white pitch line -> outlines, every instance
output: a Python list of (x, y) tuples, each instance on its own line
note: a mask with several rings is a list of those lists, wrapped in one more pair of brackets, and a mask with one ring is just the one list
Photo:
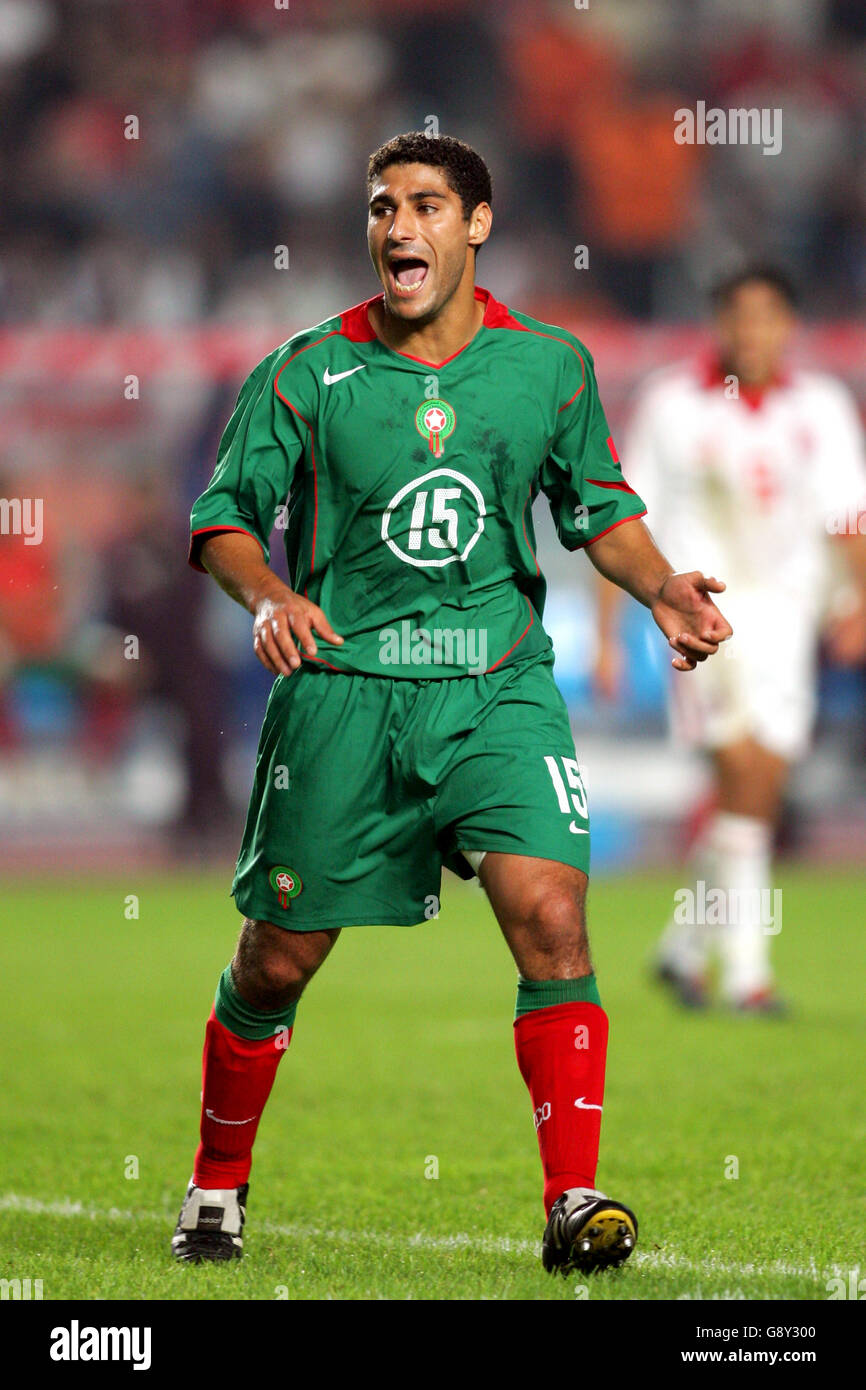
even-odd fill
[[(437, 1251), (471, 1250), (492, 1254), (525, 1254), (540, 1257), (541, 1246), (539, 1241), (458, 1233), (442, 1236), (419, 1233), (409, 1236), (392, 1235), (384, 1232), (321, 1228), (312, 1225), (275, 1223), (265, 1220), (255, 1223), (255, 1229), (265, 1234), (295, 1239), (315, 1239), (346, 1243), (364, 1242), (393, 1249), (421, 1249)], [(765, 1264), (725, 1262), (714, 1257), (696, 1261), (675, 1253), (637, 1250), (629, 1262), (637, 1266), (698, 1274), (754, 1278), (778, 1276), (805, 1278), (817, 1281), (848, 1276), (849, 1270), (837, 1264), (828, 1265), (823, 1271), (813, 1262), (805, 1268), (778, 1259)], [(47, 1202), (34, 1198), (10, 1193), (0, 1197), (0, 1211), (100, 1221), (154, 1222), (169, 1225), (174, 1218), (168, 1212), (122, 1210), (118, 1208), (100, 1209), (67, 1199)]]

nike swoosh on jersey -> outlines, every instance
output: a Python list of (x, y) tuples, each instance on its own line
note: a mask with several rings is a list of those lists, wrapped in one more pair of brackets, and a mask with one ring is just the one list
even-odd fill
[(589, 830), (586, 828), (578, 827), (573, 820), (570, 823), (569, 828), (570, 832), (576, 834), (588, 834)]
[(331, 385), (351, 375), (356, 372), (365, 368), (366, 364), (361, 364), (349, 370), (332, 375), (329, 368), (326, 367), (323, 377), (323, 381), (325, 385)]
[(580, 1097), (575, 1102), (575, 1107), (587, 1110), (595, 1110), (602, 1111), (603, 1107), (599, 1105), (588, 1103), (585, 1101), (585, 1097)]

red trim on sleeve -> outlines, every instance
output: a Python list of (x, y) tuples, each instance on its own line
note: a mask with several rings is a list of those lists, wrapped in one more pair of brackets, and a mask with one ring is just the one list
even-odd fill
[(606, 438), (606, 443), (612, 458), (615, 463), (621, 463), (618, 455), (611, 434)]
[(641, 518), (646, 515), (645, 507), (641, 512), (622, 518), (615, 522), (597, 535), (583, 543), (574, 549), (584, 548), (593, 543), (626, 522)]
[(624, 480), (620, 482), (588, 478), (587, 477), (586, 482), (604, 488), (623, 491), (634, 495), (634, 491)]
[[(261, 546), (261, 541), (251, 532), (245, 528), (234, 525), (222, 525), (216, 524), (211, 526), (200, 528), (191, 533), (188, 563), (195, 569), (203, 573), (209, 573), (196, 557), (200, 551), (202, 542), (196, 546), (196, 538), (203, 535), (236, 532), (249, 535)], [(264, 550), (262, 546), (262, 552), (264, 557)]]
[(526, 595), (523, 595), (530, 609), (530, 619), (529, 623), (520, 636), (501, 658), (487, 669), (483, 674), (487, 674), (495, 670), (520, 643), (526, 635), (532, 626), (534, 621), (534, 613), (530, 602)]

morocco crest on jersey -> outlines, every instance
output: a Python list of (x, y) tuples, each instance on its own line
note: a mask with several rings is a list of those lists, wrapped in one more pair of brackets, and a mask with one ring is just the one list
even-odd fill
[(444, 451), (442, 441), (453, 433), (456, 423), (456, 417), (453, 408), (442, 399), (435, 398), (423, 402), (415, 412), (415, 424), (418, 431), (423, 437), (427, 438), (430, 451), (436, 458), (441, 457)]
[(302, 884), (298, 875), (292, 870), (282, 865), (276, 865), (270, 870), (269, 877), (270, 886), (277, 894), (281, 908), (287, 908), (289, 899), (296, 896), (302, 890)]

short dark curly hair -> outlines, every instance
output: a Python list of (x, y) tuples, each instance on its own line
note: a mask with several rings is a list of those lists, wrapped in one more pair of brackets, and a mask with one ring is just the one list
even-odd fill
[(367, 168), (367, 192), (386, 167), (396, 164), (420, 163), (441, 169), (450, 187), (460, 197), (464, 220), (468, 220), (475, 207), (481, 202), (492, 203), (492, 182), (488, 168), (481, 156), (468, 144), (452, 136), (427, 134), (421, 130), (395, 136), (370, 155)]

